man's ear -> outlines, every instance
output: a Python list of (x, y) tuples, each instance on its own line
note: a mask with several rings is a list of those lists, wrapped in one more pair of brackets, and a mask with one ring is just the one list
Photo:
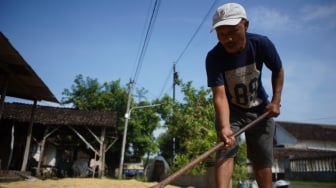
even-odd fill
[(249, 21), (247, 20), (246, 19), (244, 23), (245, 27), (245, 33), (248, 29), (249, 25)]

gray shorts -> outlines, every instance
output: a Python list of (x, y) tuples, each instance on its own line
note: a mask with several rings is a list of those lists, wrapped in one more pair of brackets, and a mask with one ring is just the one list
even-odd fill
[[(271, 167), (273, 162), (273, 142), (275, 131), (275, 123), (273, 118), (263, 120), (257, 124), (245, 131), (245, 135), (247, 147), (247, 156), (250, 161), (254, 164), (263, 166), (267, 167)], [(258, 114), (249, 112), (243, 112), (230, 109), (230, 118), (231, 128), (233, 132), (235, 132), (252, 121), (257, 118)], [(238, 149), (239, 138), (236, 138), (236, 144), (227, 150), (221, 150), (217, 151), (216, 156), (218, 158), (223, 157), (227, 158), (236, 156)], [(216, 120), (216, 129), (218, 132), (218, 124)]]

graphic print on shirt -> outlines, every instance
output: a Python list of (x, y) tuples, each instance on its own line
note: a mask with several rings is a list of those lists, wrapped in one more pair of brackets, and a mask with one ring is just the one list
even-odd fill
[(257, 106), (262, 103), (262, 99), (258, 98), (258, 89), (259, 85), (258, 80), (260, 76), (260, 72), (256, 67), (256, 63), (254, 63), (235, 69), (226, 71), (225, 74), (225, 79), (227, 83), (227, 88), (231, 97), (230, 102), (242, 108), (248, 109)]

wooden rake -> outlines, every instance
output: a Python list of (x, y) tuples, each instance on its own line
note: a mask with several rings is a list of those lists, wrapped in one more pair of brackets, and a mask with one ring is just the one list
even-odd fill
[[(179, 170), (169, 176), (157, 184), (151, 187), (152, 188), (163, 188), (170, 183), (180, 176), (182, 175), (195, 166), (208, 157), (216, 151), (225, 145), (225, 143), (223, 142), (219, 142), (219, 143), (201, 155)], [(260, 116), (242, 128), (238, 131), (233, 134), (232, 136), (237, 137), (245, 131), (258, 123), (264, 119), (269, 115), (269, 112), (266, 112)]]

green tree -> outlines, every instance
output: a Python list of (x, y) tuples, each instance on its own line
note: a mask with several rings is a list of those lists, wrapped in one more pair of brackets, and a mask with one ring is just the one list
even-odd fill
[(246, 148), (247, 146), (245, 141), (243, 141), (239, 143), (239, 150), (235, 158), (235, 166), (233, 174), (233, 179), (238, 181), (239, 180), (246, 180), (248, 179), (247, 166), (247, 155)]
[(71, 86), (71, 89), (65, 89), (62, 93), (63, 96), (61, 102), (63, 104), (70, 104), (74, 107), (83, 110), (111, 110), (116, 111), (120, 114), (124, 113), (126, 109), (127, 95), (127, 89), (120, 87), (120, 80), (110, 82), (106, 82), (101, 85), (97, 79), (93, 79), (88, 77), (85, 80), (82, 75), (77, 75), (74, 81), (74, 85)]
[[(162, 157), (163, 155), (172, 166), (172, 171), (175, 171), (183, 167), (196, 158), (208, 150), (216, 144), (216, 133), (214, 124), (215, 116), (212, 100), (211, 91), (208, 89), (201, 88), (198, 90), (192, 87), (192, 82), (188, 82), (186, 83), (181, 83), (181, 89), (184, 95), (183, 101), (174, 103), (172, 98), (168, 96), (164, 96), (160, 102), (165, 104), (160, 110), (160, 114), (165, 123), (166, 132), (160, 135), (158, 142)], [(246, 143), (242, 142), (238, 153), (235, 159), (235, 169), (233, 178), (236, 180), (247, 178), (246, 159)], [(204, 174), (206, 167), (205, 161), (204, 161), (186, 173), (190, 174)], [(173, 156), (174, 140), (175, 137), (175, 148), (176, 156)], [(208, 160), (214, 160), (215, 154), (213, 154)]]
[[(154, 135), (153, 134), (154, 130), (160, 126), (159, 121), (160, 123), (160, 118), (156, 111), (155, 107), (149, 108), (138, 109), (131, 112), (132, 114), (129, 122), (128, 133), (127, 137), (131, 137), (128, 140), (128, 146), (133, 145), (130, 148), (129, 146), (128, 155), (140, 156), (141, 157), (148, 153), (156, 153), (158, 147), (155, 141)], [(148, 106), (152, 105), (148, 102), (141, 102), (136, 105), (139, 107), (144, 106)]]
[[(88, 77), (85, 80), (82, 75), (77, 75), (71, 88), (72, 89), (64, 89), (63, 94), (62, 92), (63, 97), (61, 101), (64, 104), (70, 104), (77, 109), (88, 110), (110, 110), (118, 113), (117, 129), (118, 137), (119, 138), (115, 145), (111, 148), (110, 152), (107, 156), (114, 159), (115, 165), (119, 164), (121, 145), (124, 130), (125, 120), (125, 115), (128, 97), (128, 89), (120, 86), (120, 80), (100, 84), (97, 79), (93, 79)], [(159, 118), (154, 109), (146, 108), (147, 109), (134, 110), (130, 119), (127, 133), (126, 152), (125, 157), (141, 157), (147, 153), (153, 153), (157, 151), (153, 133), (155, 129), (159, 126)], [(136, 104), (132, 98), (131, 103), (131, 107), (136, 106), (147, 105), (151, 103), (149, 101), (142, 101)], [(146, 93), (145, 89), (140, 89), (142, 94)], [(145, 96), (141, 97), (145, 99)]]
[[(162, 119), (165, 121), (165, 125), (167, 129), (167, 132), (161, 135), (158, 141), (159, 143), (161, 153), (172, 165), (173, 172), (185, 165), (193, 159), (212, 147), (216, 141), (216, 134), (214, 128), (214, 115), (215, 115), (210, 96), (210, 90), (202, 88), (198, 90), (192, 87), (192, 82), (188, 82), (186, 83), (181, 83), (182, 91), (185, 95), (182, 103), (176, 102), (174, 103), (170, 97), (166, 96), (162, 99), (161, 98), (163, 104), (170, 103), (170, 105), (160, 111)], [(204, 169), (205, 164), (201, 163), (188, 172), (190, 174), (195, 174), (204, 173)], [(173, 155), (175, 146), (176, 156)]]

